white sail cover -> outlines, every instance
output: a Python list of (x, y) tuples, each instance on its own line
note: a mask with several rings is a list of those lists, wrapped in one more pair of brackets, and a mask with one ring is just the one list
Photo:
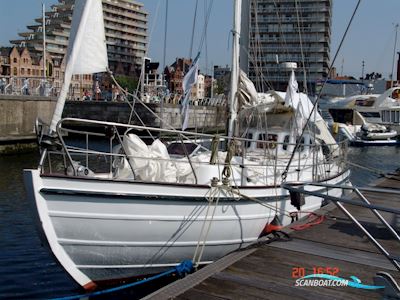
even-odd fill
[(72, 20), (71, 29), (67, 53), (65, 74), (64, 81), (56, 106), (50, 128), (53, 133), (56, 129), (56, 126), (61, 117), (68, 91), (72, 76), (76, 74), (92, 74), (106, 71), (108, 67), (108, 61), (104, 25), (103, 13), (101, 0), (76, 0)]

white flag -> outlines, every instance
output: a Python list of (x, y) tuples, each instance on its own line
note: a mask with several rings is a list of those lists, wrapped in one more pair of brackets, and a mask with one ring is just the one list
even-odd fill
[(196, 84), (198, 77), (198, 61), (200, 54), (199, 52), (198, 54), (194, 60), (189, 70), (183, 79), (182, 86), (183, 86), (184, 98), (182, 102), (182, 112), (181, 112), (184, 116), (184, 118), (182, 126), (182, 130), (186, 130), (188, 126), (189, 120), (189, 101), (191, 90), (193, 85)]
[(286, 91), (285, 102), (285, 106), (289, 107), (293, 107), (296, 110), (299, 103), (298, 84), (296, 80), (294, 71), (292, 70), (291, 76), (289, 80), (288, 86)]

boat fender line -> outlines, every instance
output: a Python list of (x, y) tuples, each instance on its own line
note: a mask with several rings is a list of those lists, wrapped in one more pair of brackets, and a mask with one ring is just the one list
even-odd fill
[(321, 224), (326, 218), (325, 215), (319, 215), (313, 212), (310, 212), (306, 219), (307, 221), (307, 222), (303, 224), (293, 225), (289, 228), (293, 230), (298, 231), (310, 228), (310, 227)]
[(139, 281), (119, 286), (103, 290), (90, 293), (71, 296), (62, 297), (58, 298), (54, 298), (51, 300), (71, 300), (85, 298), (93, 297), (111, 293), (143, 284), (164, 277), (174, 274), (178, 274), (181, 278), (193, 271), (193, 264), (191, 260), (185, 260), (173, 268), (169, 270), (164, 272)]
[(225, 164), (224, 168), (222, 172), (223, 176), (229, 179), (232, 173), (231, 166), (231, 161), (233, 157), (235, 154), (236, 146), (236, 142), (234, 138), (232, 138), (229, 143), (228, 145), (227, 152), (225, 160)]
[(264, 236), (274, 232), (280, 231), (283, 227), (282, 223), (278, 215), (275, 215), (275, 216), (271, 222), (266, 224), (260, 236)]
[(299, 220), (298, 212), (292, 212), (288, 215), (291, 217), (291, 223), (295, 223), (294, 222)]
[(303, 194), (298, 191), (289, 191), (290, 195), (291, 205), (293, 205), (298, 210), (302, 209), (301, 208), (305, 203), (305, 199), (304, 194)]
[(212, 140), (211, 147), (210, 165), (214, 165), (217, 163), (218, 159), (218, 147), (220, 139), (220, 137), (219, 135), (215, 135)]

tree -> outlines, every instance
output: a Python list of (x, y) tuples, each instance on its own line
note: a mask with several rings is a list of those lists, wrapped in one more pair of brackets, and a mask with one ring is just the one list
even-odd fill
[(122, 76), (116, 76), (115, 78), (118, 83), (122, 88), (127, 90), (131, 93), (133, 93), (135, 92), (138, 85), (138, 81), (136, 79), (126, 76)]

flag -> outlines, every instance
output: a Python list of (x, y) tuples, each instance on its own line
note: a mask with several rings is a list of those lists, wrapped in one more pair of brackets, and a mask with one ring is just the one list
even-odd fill
[(286, 92), (285, 101), (285, 106), (293, 108), (295, 112), (294, 127), (297, 132), (297, 134), (301, 134), (304, 122), (302, 112), (301, 104), (300, 100), (300, 96), (298, 92), (298, 83), (295, 77), (295, 73), (294, 70), (292, 70), (288, 85)]
[(184, 118), (182, 126), (182, 130), (186, 130), (188, 126), (189, 118), (189, 100), (191, 92), (192, 86), (197, 82), (198, 76), (198, 61), (200, 54), (201, 53), (198, 53), (191, 66), (189, 70), (185, 75), (183, 79), (182, 86), (183, 86), (184, 98), (182, 102), (182, 110), (181, 112), (183, 116), (184, 114)]
[(297, 80), (296, 80), (294, 71), (292, 70), (287, 89), (285, 99), (285, 106), (289, 107), (293, 107), (296, 110), (299, 102), (298, 85)]

